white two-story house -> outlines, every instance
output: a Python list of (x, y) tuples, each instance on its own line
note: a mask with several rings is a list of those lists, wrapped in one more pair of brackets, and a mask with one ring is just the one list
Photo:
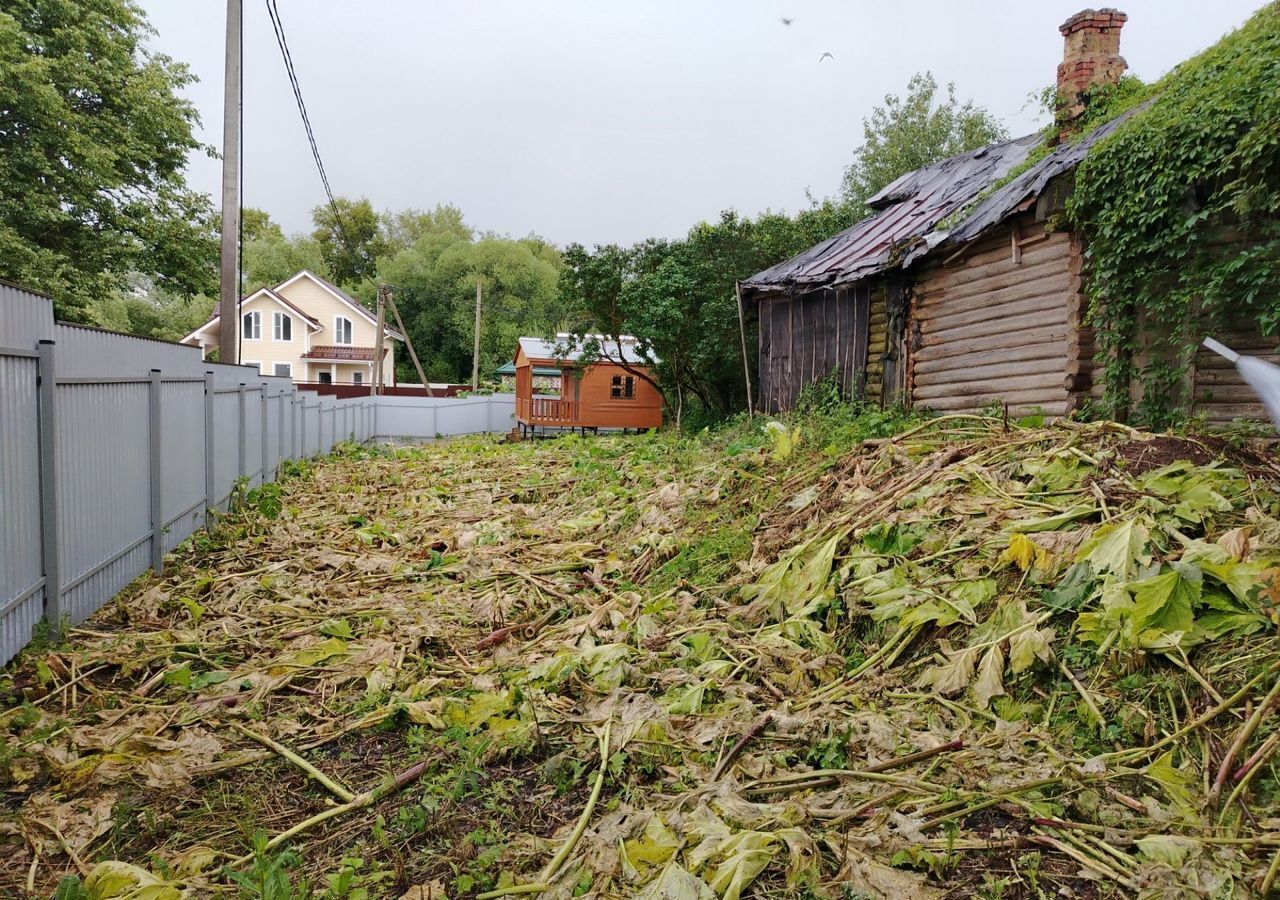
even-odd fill
[[(275, 287), (260, 289), (241, 300), (241, 364), (258, 366), (263, 374), (291, 377), (295, 381), (341, 384), (371, 384), (376, 352), (376, 318), (356, 300), (326, 280), (304, 269)], [(182, 339), (182, 343), (200, 347), (206, 355), (219, 345), (219, 316), (217, 307), (209, 321)], [(383, 384), (394, 385), (394, 341), (404, 339), (398, 331), (384, 326)]]

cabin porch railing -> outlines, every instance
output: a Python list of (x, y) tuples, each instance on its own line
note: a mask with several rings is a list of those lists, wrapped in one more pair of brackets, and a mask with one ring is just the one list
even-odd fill
[(533, 397), (531, 398), (517, 398), (516, 405), (517, 419), (530, 424), (561, 425), (575, 425), (580, 421), (581, 411), (581, 402), (558, 398)]

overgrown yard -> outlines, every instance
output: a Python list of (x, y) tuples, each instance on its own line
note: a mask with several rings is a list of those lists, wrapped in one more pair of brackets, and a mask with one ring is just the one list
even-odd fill
[(350, 447), (255, 495), (214, 534), (194, 538), (160, 579), (144, 579), (58, 645), (33, 645), (2, 675), (0, 895), (164, 898), (225, 893), (256, 897), (435, 897), (506, 893), (667, 898), (981, 896), (1258, 895), (1275, 883), (1280, 862), (1279, 659), (1274, 606), (1280, 595), (1280, 474), (1267, 460), (1219, 441), (1151, 436), (1110, 424), (1013, 425), (966, 415), (913, 423), (872, 416), (790, 430), (745, 426), (699, 437), (570, 438), (510, 445), (479, 437), (399, 451)]

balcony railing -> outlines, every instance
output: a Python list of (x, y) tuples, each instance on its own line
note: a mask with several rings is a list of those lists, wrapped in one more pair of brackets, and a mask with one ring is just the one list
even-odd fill
[(533, 397), (531, 398), (517, 398), (517, 418), (529, 424), (564, 425), (573, 425), (579, 422), (582, 404), (578, 401), (557, 398)]

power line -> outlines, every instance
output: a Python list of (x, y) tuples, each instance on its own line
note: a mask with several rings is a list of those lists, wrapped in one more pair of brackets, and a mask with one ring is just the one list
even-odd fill
[(353, 257), (357, 254), (348, 235), (344, 221), (335, 200), (304, 101), (276, 0), (266, 0), (267, 8), (281, 53), (311, 151), (340, 237)]

